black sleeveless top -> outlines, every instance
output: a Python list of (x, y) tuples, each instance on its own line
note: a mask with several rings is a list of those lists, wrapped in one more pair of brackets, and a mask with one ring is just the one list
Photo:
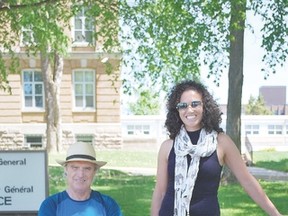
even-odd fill
[[(196, 180), (192, 197), (190, 204), (190, 216), (220, 216), (220, 211), (217, 194), (219, 186), (222, 167), (219, 163), (216, 149), (209, 157), (202, 157), (200, 160), (198, 175)], [(166, 193), (163, 199), (161, 207), (159, 212), (159, 216), (173, 216), (174, 204), (174, 188), (175, 166), (175, 157), (174, 144), (169, 154), (168, 161), (168, 184)], [(193, 132), (187, 132), (193, 144), (198, 141), (201, 130)], [(191, 157), (190, 159), (188, 155), (188, 164), (190, 163)]]

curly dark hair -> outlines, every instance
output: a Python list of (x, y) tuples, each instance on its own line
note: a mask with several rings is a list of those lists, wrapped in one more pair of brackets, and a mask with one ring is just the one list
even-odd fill
[(222, 113), (218, 105), (206, 88), (203, 84), (190, 80), (186, 80), (188, 81), (183, 81), (179, 83), (173, 87), (168, 95), (168, 100), (166, 106), (168, 112), (166, 116), (165, 126), (169, 132), (169, 136), (171, 139), (175, 139), (183, 123), (176, 108), (176, 106), (180, 101), (181, 96), (184, 91), (188, 90), (192, 90), (196, 91), (202, 95), (203, 109), (203, 114), (202, 123), (203, 127), (206, 131), (210, 132), (214, 130), (219, 133), (224, 131), (220, 126), (222, 119), (221, 117)]

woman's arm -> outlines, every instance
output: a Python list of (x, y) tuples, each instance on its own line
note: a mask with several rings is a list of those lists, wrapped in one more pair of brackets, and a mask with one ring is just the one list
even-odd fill
[(238, 149), (235, 144), (230, 137), (224, 134), (219, 134), (218, 139), (218, 143), (220, 150), (222, 153), (222, 160), (231, 170), (241, 185), (247, 193), (265, 212), (271, 216), (279, 216), (281, 215), (266, 194), (256, 179), (251, 175), (246, 166), (242, 158)]
[(167, 140), (162, 143), (158, 153), (158, 162), (157, 166), (156, 183), (153, 194), (152, 198), (151, 209), (151, 216), (158, 216), (159, 212), (162, 202), (164, 196), (167, 188), (168, 178), (168, 172), (167, 168), (168, 162), (168, 157), (173, 144), (173, 140)]

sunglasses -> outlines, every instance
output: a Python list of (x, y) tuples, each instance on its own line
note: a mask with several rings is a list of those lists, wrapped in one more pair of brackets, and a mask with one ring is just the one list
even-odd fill
[(193, 108), (195, 108), (203, 103), (200, 101), (192, 101), (190, 104), (183, 102), (181, 102), (176, 105), (176, 109), (178, 110), (182, 110), (188, 108), (189, 105)]

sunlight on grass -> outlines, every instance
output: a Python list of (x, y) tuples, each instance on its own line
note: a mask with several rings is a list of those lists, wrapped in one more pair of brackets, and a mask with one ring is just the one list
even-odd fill
[[(93, 183), (93, 189), (97, 190), (114, 198), (119, 204), (125, 216), (145, 216), (150, 214), (150, 210), (152, 194), (155, 183), (155, 176), (134, 176), (118, 170), (100, 169)], [(266, 214), (251, 200), (251, 199), (243, 190), (239, 184), (232, 184), (230, 185), (220, 186), (219, 191), (219, 199), (222, 216), (262, 216)], [(271, 182), (259, 181), (265, 191), (283, 215), (287, 215), (288, 213), (287, 197), (288, 191), (288, 182)], [(49, 186), (50, 194), (65, 190), (65, 180), (63, 176), (63, 168), (58, 166), (56, 167), (49, 167)]]
[[(145, 216), (150, 214), (150, 210), (152, 194), (155, 183), (155, 176), (134, 176), (118, 170), (110, 169), (108, 167), (133, 167), (156, 168), (157, 152), (148, 152), (113, 150), (97, 150), (97, 160), (103, 160), (108, 162), (104, 169), (100, 169), (96, 176), (92, 188), (112, 197), (118, 202), (122, 209), (125, 216)], [(241, 216), (245, 215), (254, 216), (259, 216), (266, 215), (251, 199), (243, 190), (239, 184), (234, 184), (219, 187), (219, 200), (222, 216)], [(288, 215), (288, 182), (270, 182), (260, 181), (260, 183), (267, 194), (283, 215)], [(260, 152), (254, 152), (254, 161), (257, 166), (277, 170), (288, 171), (288, 152), (262, 151)], [(63, 167), (59, 166), (49, 167), (49, 173), (50, 195), (65, 189), (65, 179), (63, 175)], [(66, 155), (49, 155), (49, 164), (56, 164), (55, 159), (63, 159)]]
[[(107, 165), (105, 166), (114, 167), (140, 167), (151, 168), (155, 168), (157, 163), (157, 152), (147, 151), (134, 151), (112, 150), (98, 150), (96, 153), (97, 160), (106, 161), (107, 161)], [(57, 165), (56, 160), (57, 159), (64, 159), (66, 155), (62, 154), (49, 154), (49, 164), (52, 165)]]

